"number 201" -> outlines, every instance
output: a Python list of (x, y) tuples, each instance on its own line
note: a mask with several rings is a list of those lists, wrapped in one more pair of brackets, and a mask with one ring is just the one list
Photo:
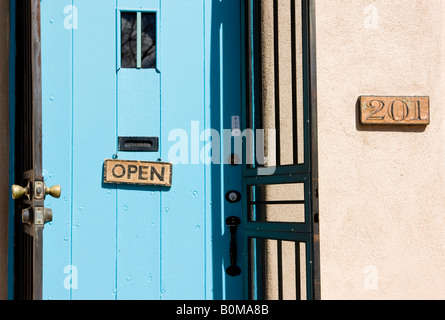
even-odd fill
[[(410, 118), (409, 120), (423, 120), (421, 117), (421, 105), (420, 100), (413, 100), (409, 102), (410, 106), (405, 102), (401, 100), (395, 100), (389, 104), (385, 113), (382, 112), (385, 108), (385, 103), (380, 100), (372, 100), (367, 103), (367, 107), (371, 109), (375, 109), (373, 113), (366, 120), (376, 120), (383, 121), (387, 116), (393, 120), (399, 122), (407, 120), (413, 109), (414, 109), (414, 118)], [(402, 108), (401, 109), (403, 112), (401, 117), (395, 117), (395, 110)]]

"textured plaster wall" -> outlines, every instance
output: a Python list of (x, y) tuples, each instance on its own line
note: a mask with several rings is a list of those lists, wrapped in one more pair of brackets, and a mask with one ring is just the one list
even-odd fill
[(0, 299), (7, 299), (7, 279), (8, 227), (8, 211), (9, 189), (9, 92), (9, 11), (9, 1), (0, 1)]
[[(322, 299), (445, 299), (445, 291), (445, 100), (445, 0), (354, 0), (317, 0), (318, 97), (319, 101), (319, 137)], [(373, 129), (358, 125), (356, 103), (358, 96), (365, 95), (425, 95), (431, 98), (431, 125), (425, 128), (406, 128), (382, 127)]]

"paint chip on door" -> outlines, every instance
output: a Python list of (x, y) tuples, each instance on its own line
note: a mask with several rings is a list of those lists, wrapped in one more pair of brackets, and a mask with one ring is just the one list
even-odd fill
[(157, 162), (132, 161), (120, 160), (111, 160), (109, 159), (104, 161), (104, 177), (103, 182), (109, 184), (121, 184), (132, 185), (153, 186), (170, 187), (172, 184), (172, 169), (173, 165), (171, 163)]

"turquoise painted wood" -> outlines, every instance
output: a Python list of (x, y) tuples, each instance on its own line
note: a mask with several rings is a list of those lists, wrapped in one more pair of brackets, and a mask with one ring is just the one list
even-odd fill
[[(161, 249), (160, 229), (161, 223), (161, 190), (157, 189), (127, 187), (118, 189), (117, 200), (117, 245), (116, 260), (117, 298), (134, 299), (160, 299), (161, 267), (160, 259)], [(161, 116), (161, 76), (159, 63), (156, 69), (129, 69), (121, 68), (120, 61), (120, 17), (122, 10), (136, 11), (142, 9), (155, 12), (159, 21), (160, 4), (156, 0), (144, 1), (118, 0), (117, 5), (117, 67), (117, 120), (118, 136), (153, 137), (160, 137)], [(129, 159), (155, 161), (160, 157), (160, 152), (134, 154), (122, 152), (118, 152), (118, 159)]]
[(42, 18), (41, 23), (41, 38), (43, 49), (42, 62), (42, 116), (43, 138), (43, 173), (46, 184), (51, 185), (56, 179), (63, 187), (63, 195), (59, 201), (46, 200), (45, 205), (58, 213), (57, 219), (45, 226), (43, 258), (44, 263), (43, 270), (45, 299), (70, 299), (71, 291), (64, 288), (65, 268), (72, 264), (72, 181), (71, 177), (73, 168), (72, 131), (73, 118), (72, 71), (72, 31), (64, 29), (64, 8), (67, 4), (61, 1), (54, 1), (50, 2), (44, 1), (41, 5)]
[[(243, 277), (228, 277), (224, 271), (230, 264), (229, 253), (230, 233), (224, 221), (229, 216), (242, 216), (242, 203), (228, 204), (223, 197), (228, 190), (242, 190), (242, 166), (223, 165), (231, 155), (223, 147), (233, 138), (223, 135), (223, 129), (231, 129), (233, 116), (241, 116), (241, 77), (240, 2), (231, 0), (70, 0), (46, 0), (41, 2), (43, 119), (43, 161), (45, 180), (48, 185), (61, 184), (62, 199), (47, 199), (45, 205), (53, 209), (54, 219), (44, 230), (44, 250), (43, 299), (241, 299), (243, 295)], [(127, 11), (157, 13), (157, 60), (155, 69), (121, 68), (120, 51), (120, 14)], [(173, 162), (173, 186), (169, 188), (107, 185), (102, 182), (104, 159), (117, 159)], [(159, 152), (118, 152), (118, 136), (159, 137)], [(220, 155), (214, 163), (205, 162), (210, 129), (219, 134), (221, 138), (213, 136), (212, 152)], [(239, 266), (242, 262), (242, 229), (239, 234)]]

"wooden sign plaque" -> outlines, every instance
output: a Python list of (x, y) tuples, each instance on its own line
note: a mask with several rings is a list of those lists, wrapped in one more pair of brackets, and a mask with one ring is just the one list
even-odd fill
[(390, 96), (386, 97), (370, 96), (361, 96), (360, 99), (361, 121), (362, 124), (377, 125), (421, 125), (425, 126), (430, 124), (430, 110), (429, 97), (402, 97)]
[(104, 173), (103, 182), (109, 184), (119, 184), (134, 185), (153, 186), (170, 187), (172, 184), (172, 169), (173, 165), (171, 163), (157, 162), (132, 161), (120, 160), (109, 160), (104, 161)]

